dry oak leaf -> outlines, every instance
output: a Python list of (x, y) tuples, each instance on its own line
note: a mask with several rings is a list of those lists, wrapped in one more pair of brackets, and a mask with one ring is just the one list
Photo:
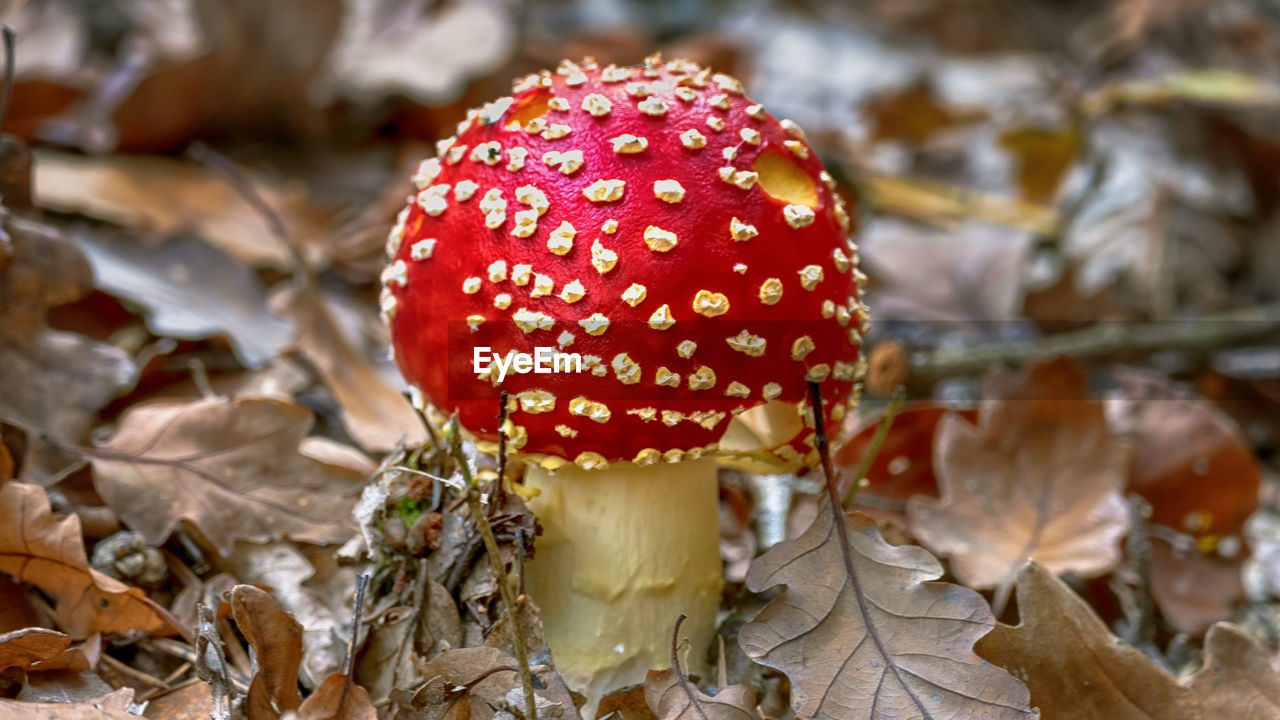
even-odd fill
[(275, 720), (285, 711), (298, 709), (301, 701), (298, 691), (298, 675), (302, 660), (302, 627), (265, 590), (249, 585), (237, 585), (230, 591), (230, 606), (236, 626), (255, 652), (257, 670), (249, 687), (246, 700), (246, 713), (249, 720)]
[(56, 598), (57, 624), (72, 637), (83, 638), (95, 633), (140, 630), (157, 633), (170, 625), (168, 613), (147, 598), (142, 591), (89, 568), (85, 552), (79, 517), (73, 514), (59, 521), (52, 517), (49, 501), (43, 489), (31, 484), (8, 482), (0, 485), (0, 570), (37, 587)]
[(331, 673), (313, 693), (304, 700), (298, 710), (298, 720), (376, 720), (377, 712), (368, 691), (353, 682), (349, 682), (343, 673)]
[(1129, 448), (1110, 436), (1101, 402), (1087, 400), (1083, 370), (1066, 358), (1036, 365), (1019, 376), (993, 375), (986, 384), (985, 401), (976, 427), (954, 416), (942, 419), (935, 442), (935, 462), (942, 498), (914, 497), (908, 504), (909, 529), (932, 551), (950, 557), (952, 569), (961, 582), (974, 588), (1010, 587), (1018, 570), (1032, 558), (1054, 573), (1073, 572), (1092, 577), (1114, 568), (1120, 558), (1118, 542), (1128, 528), (1127, 511), (1121, 492), (1128, 476)]
[(713, 696), (708, 696), (672, 669), (648, 671), (645, 683), (645, 701), (659, 720), (758, 720), (755, 691), (749, 686), (741, 683), (724, 686)]
[(96, 489), (124, 523), (154, 544), (161, 544), (180, 521), (191, 521), (224, 556), (230, 555), (236, 540), (259, 542), (282, 538), (323, 544), (344, 542), (355, 532), (349, 513), (365, 479), (357, 472), (310, 458), (298, 449), (313, 425), (313, 415), (303, 406), (269, 398), (212, 398), (189, 402), (163, 402), (132, 407), (121, 419), (113, 438), (92, 452)]
[(869, 516), (858, 513), (839, 516), (844, 529), (835, 524), (829, 501), (824, 501), (812, 525), (798, 538), (774, 546), (753, 563), (745, 583), (755, 593), (783, 583), (789, 588), (740, 629), (739, 642), (746, 654), (758, 662), (786, 673), (792, 682), (791, 703), (797, 717), (888, 720), (902, 718), (1005, 720), (1034, 718), (1027, 689), (1016, 678), (972, 653), (973, 643), (996, 624), (986, 601), (975, 591), (945, 582), (925, 582), (942, 576), (941, 563), (921, 547), (888, 545)]
[(1236, 626), (1221, 622), (1212, 627), (1205, 639), (1206, 657), (1204, 668), (1181, 681), (1157, 666), (1140, 651), (1112, 635), (1089, 605), (1049, 571), (1033, 562), (1020, 571), (1016, 591), (1021, 623), (1017, 626), (999, 625), (976, 645), (979, 654), (1025, 680), (1045, 720), (1215, 720), (1221, 718), (1280, 719), (1280, 677), (1270, 668), (1266, 653)]

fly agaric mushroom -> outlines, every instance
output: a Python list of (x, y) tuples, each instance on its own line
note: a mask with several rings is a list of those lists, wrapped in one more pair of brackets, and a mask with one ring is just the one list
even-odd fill
[[(656, 56), (635, 68), (569, 62), (515, 82), (513, 94), (471, 111), (413, 178), (417, 190), (389, 235), (381, 310), (392, 331), (394, 354), (417, 402), (458, 414), (462, 426), (482, 442), (497, 440), (499, 392), (509, 392), (507, 444), (527, 461), (526, 484), (541, 491), (530, 503), (544, 530), (526, 574), (530, 594), (542, 609), (547, 641), (567, 682), (592, 697), (643, 679), (646, 670), (666, 664), (669, 627), (681, 612), (697, 655), (711, 641), (722, 582), (718, 543), (717, 458), (729, 457), (784, 472), (817, 464), (806, 382), (820, 382), (828, 426), (836, 426), (854, 397), (863, 365), (858, 350), (868, 323), (847, 215), (832, 181), (794, 123), (777, 119), (746, 98), (738, 80), (682, 60), (664, 63)], [(584, 363), (572, 373), (574, 352)]]

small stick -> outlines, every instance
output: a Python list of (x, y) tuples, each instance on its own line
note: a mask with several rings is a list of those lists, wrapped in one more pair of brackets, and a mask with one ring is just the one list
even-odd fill
[(16, 62), (15, 54), (16, 34), (11, 26), (5, 25), (2, 30), (5, 60), (5, 64), (2, 94), (0, 94), (0, 128), (2, 128), (6, 118), (13, 86), (15, 82)]
[(847, 507), (861, 486), (862, 481), (866, 477), (875, 458), (879, 452), (905, 399), (905, 389), (899, 385), (895, 390), (876, 431), (858, 467), (852, 483), (846, 490), (842, 499), (843, 507)]
[(460, 444), (460, 430), (456, 414), (451, 421), (453, 427), (451, 449), (452, 454), (466, 483), (465, 497), (470, 513), (480, 529), (489, 562), (498, 584), (504, 607), (504, 614), (511, 628), (525, 701), (526, 720), (537, 720), (536, 704), (533, 689), (533, 680), (528, 662), (523, 631), (517, 616), (518, 607), (513, 596), (510, 579), (502, 563), (497, 542), (479, 499), (479, 490), (472, 476)]
[(500, 405), (498, 415), (498, 432), (499, 436), (498, 455), (498, 466), (497, 470), (498, 480), (495, 501), (495, 505), (502, 506), (501, 494), (505, 489), (505, 475), (507, 456), (507, 435), (505, 427), (507, 417), (509, 393), (503, 389), (500, 393)]
[(344, 679), (335, 718), (344, 718), (344, 708), (354, 669), (356, 645), (359, 634), (359, 629), (366, 590), (370, 579), (368, 573), (358, 576), (356, 586), (356, 595), (353, 605), (352, 630), (347, 647), (347, 654), (344, 665)]
[(197, 676), (209, 683), (212, 690), (213, 707), (210, 713), (210, 720), (231, 720), (231, 686), (221, 638), (218, 631), (213, 610), (203, 603), (197, 603), (198, 625), (196, 640), (196, 670)]
[(1156, 635), (1155, 612), (1152, 590), (1151, 567), (1152, 562), (1150, 529), (1147, 521), (1149, 508), (1145, 500), (1136, 494), (1127, 497), (1131, 530), (1126, 540), (1126, 547), (1138, 579), (1138, 584), (1135, 594), (1135, 617), (1130, 619), (1130, 642), (1146, 652), (1156, 647), (1155, 641)]
[(158, 689), (167, 689), (168, 685), (163, 681), (124, 663), (104, 652), (99, 658), (101, 662), (111, 670), (142, 684)]
[(991, 365), (1024, 363), (1040, 358), (1069, 355), (1081, 360), (1109, 358), (1133, 352), (1150, 352), (1160, 350), (1208, 350), (1253, 339), (1280, 329), (1280, 303), (1271, 303), (1201, 318), (1160, 322), (1102, 322), (1081, 330), (1054, 335), (1034, 341), (999, 342), (911, 353), (909, 360), (910, 375), (913, 380), (935, 380), (941, 378), (982, 373)]
[(196, 142), (188, 150), (189, 155), (198, 162), (207, 166), (223, 175), (229, 187), (252, 207), (266, 223), (271, 234), (279, 240), (288, 251), (291, 259), (293, 280), (296, 287), (303, 288), (310, 286), (312, 280), (309, 270), (301, 253), (292, 241), (284, 223), (278, 214), (269, 206), (258, 192), (249, 178), (229, 159), (201, 142)]

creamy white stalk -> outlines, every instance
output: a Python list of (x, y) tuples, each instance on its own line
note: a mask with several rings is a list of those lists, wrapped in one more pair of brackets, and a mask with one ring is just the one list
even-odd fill
[(713, 639), (723, 580), (719, 544), (719, 511), (716, 461), (707, 458), (670, 464), (662, 463), (643, 467), (628, 463), (614, 463), (602, 470), (584, 470), (571, 464), (552, 472), (530, 464), (524, 482), (541, 493), (528, 503), (544, 530), (535, 542), (535, 556), (526, 567), (527, 590), (542, 612), (546, 638), (559, 671), (570, 687), (588, 696), (583, 719), (590, 720), (601, 697), (609, 691), (644, 681), (648, 669), (669, 667), (672, 628), (679, 614), (688, 615), (680, 634), (691, 642), (690, 661), (698, 673), (704, 652)]

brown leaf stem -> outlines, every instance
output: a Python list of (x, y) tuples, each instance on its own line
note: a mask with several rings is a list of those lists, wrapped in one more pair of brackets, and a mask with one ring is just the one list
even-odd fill
[(885, 410), (875, 433), (862, 458), (852, 481), (844, 493), (842, 507), (847, 508), (868, 474), (873, 463), (886, 439), (895, 419), (905, 400), (905, 390), (904, 386), (898, 386), (895, 390), (889, 403)]
[(678, 646), (679, 628), (687, 616), (681, 612), (674, 624), (671, 643), (671, 668), (688, 698), (691, 706), (695, 708), (701, 720), (707, 720), (706, 713), (698, 699), (698, 695), (680, 666), (678, 658)]

